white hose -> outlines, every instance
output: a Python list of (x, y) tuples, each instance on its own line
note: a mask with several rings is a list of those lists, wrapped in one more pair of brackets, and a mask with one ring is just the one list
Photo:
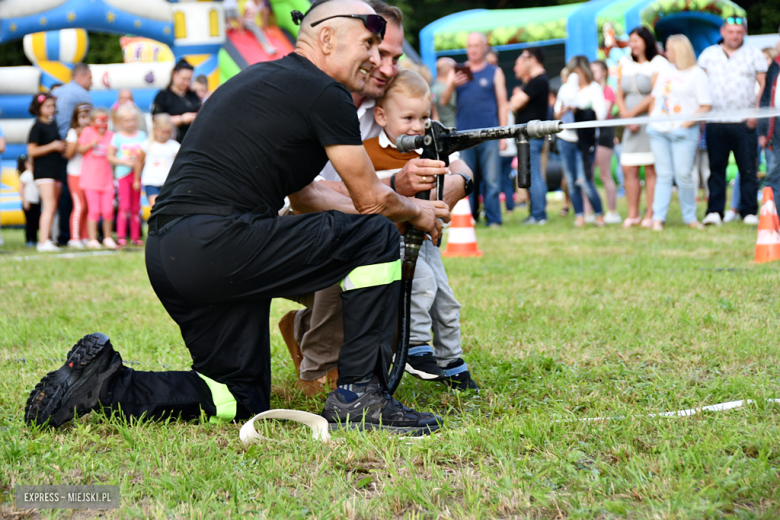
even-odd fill
[(301, 423), (312, 429), (312, 439), (324, 442), (330, 441), (329, 426), (327, 420), (322, 416), (298, 410), (282, 409), (273, 409), (259, 414), (255, 416), (242, 426), (239, 433), (240, 440), (246, 444), (253, 441), (261, 441), (268, 440), (267, 438), (258, 434), (254, 426), (255, 420), (274, 419), (283, 419)]

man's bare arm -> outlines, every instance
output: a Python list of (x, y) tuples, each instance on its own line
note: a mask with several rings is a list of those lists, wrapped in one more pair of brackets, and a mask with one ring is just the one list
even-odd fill
[(329, 185), (344, 184), (325, 181), (313, 182), (300, 191), (289, 195), (290, 202), (294, 211), (298, 213), (312, 213), (330, 210), (337, 210), (349, 214), (356, 214), (358, 213), (354, 206), (352, 199), (336, 190), (330, 188)]
[(380, 181), (366, 152), (362, 145), (332, 145), (326, 147), (326, 152), (334, 167), (344, 182), (356, 209), (362, 214), (381, 214), (393, 221), (408, 221), (416, 227), (431, 234), (432, 239), (438, 239), (441, 232), (441, 223), (438, 218), (449, 219), (449, 210), (443, 202), (437, 201), (430, 202), (401, 196)]

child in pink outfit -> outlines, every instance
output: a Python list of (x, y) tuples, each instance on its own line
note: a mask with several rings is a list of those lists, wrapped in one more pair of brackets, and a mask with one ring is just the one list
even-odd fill
[(108, 152), (108, 161), (115, 166), (115, 175), (118, 186), (118, 202), (119, 210), (117, 218), (117, 226), (118, 246), (127, 246), (127, 230), (129, 221), (131, 244), (139, 246), (143, 244), (140, 238), (141, 227), (140, 208), (140, 186), (136, 186), (134, 171), (137, 167), (138, 159), (142, 152), (142, 145), (147, 139), (146, 133), (138, 130), (140, 114), (133, 105), (125, 104), (119, 106), (116, 112), (116, 119), (117, 131), (113, 136)]
[(101, 245), (97, 238), (98, 221), (102, 215), (103, 219), (104, 240), (102, 245), (111, 249), (116, 248), (116, 244), (111, 237), (112, 233), (114, 188), (112, 169), (107, 157), (109, 147), (113, 136), (113, 132), (108, 131), (108, 112), (103, 109), (94, 109), (91, 115), (91, 126), (84, 129), (79, 137), (78, 153), (83, 154), (79, 187), (84, 190), (88, 207), (88, 230), (89, 240), (87, 247), (99, 249)]

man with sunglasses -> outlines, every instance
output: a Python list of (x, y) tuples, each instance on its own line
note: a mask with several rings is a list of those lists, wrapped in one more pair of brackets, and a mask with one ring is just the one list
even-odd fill
[[(730, 111), (743, 111), (758, 107), (760, 103), (760, 93), (765, 84), (767, 63), (759, 49), (743, 43), (747, 32), (747, 21), (743, 17), (733, 16), (725, 19), (720, 32), (723, 41), (704, 50), (697, 63), (708, 73), (713, 102), (713, 112)], [(740, 195), (739, 212), (745, 224), (757, 225), (757, 203), (758, 181), (756, 172), (758, 143), (756, 118), (747, 120), (726, 118), (706, 123), (706, 141), (711, 173), (708, 183), (710, 193), (706, 215), (702, 222), (706, 225), (721, 225), (723, 221), (727, 190), (726, 173), (730, 154), (733, 150), (740, 174)], [(756, 93), (756, 83), (760, 86), (758, 97)]]
[[(424, 434), (438, 429), (441, 419), (430, 413), (418, 413), (400, 404), (385, 391), (400, 292), (400, 237), (392, 221), (407, 221), (437, 238), (449, 213), (445, 204), (401, 197), (379, 181), (364, 149), (350, 91), (362, 90), (371, 71), (379, 64), (378, 46), (383, 28), (370, 6), (359, 0), (334, 0), (314, 4), (302, 21), (295, 52), (279, 60), (252, 65), (215, 91), (192, 125), (154, 206), (146, 249), (147, 268), (154, 291), (178, 326), (193, 359), (191, 372), (141, 372), (125, 367), (105, 334), (87, 334), (69, 353), (66, 365), (43, 378), (30, 395), (25, 415), (27, 422), (57, 426), (73, 418), (74, 407), (81, 415), (102, 406), (129, 417), (196, 419), (204, 412), (214, 421), (245, 419), (270, 408), (271, 375), (268, 321), (272, 298), (312, 293), (342, 280), (345, 321), (339, 364), (339, 389), (330, 395), (323, 415), (335, 426)], [(351, 197), (328, 195), (336, 208), (359, 209), (359, 216), (333, 211), (276, 218), (286, 195), (295, 203), (300, 198), (331, 189), (312, 182), (329, 159), (341, 176)]]
[[(295, 386), (306, 395), (314, 396), (326, 389), (334, 389), (338, 378), (338, 360), (344, 332), (340, 285), (336, 284), (313, 294), (310, 298), (296, 300), (307, 308), (287, 313), (279, 323), (279, 328), (291, 354), (299, 378)], [(373, 117), (376, 100), (384, 96), (386, 89), (398, 74), (398, 61), (403, 54), (404, 33), (402, 11), (379, 0), (372, 0), (367, 3), (387, 21), (386, 34), (379, 46), (380, 65), (371, 72), (363, 90), (352, 94), (361, 128), (361, 137), (364, 141), (378, 136), (382, 130)], [(463, 161), (453, 161), (448, 172), (441, 161), (415, 158), (410, 160), (404, 168), (395, 175), (393, 186), (399, 194), (412, 197), (419, 191), (434, 189), (436, 175), (445, 175), (445, 200), (450, 207), (469, 194), (466, 189), (472, 173)], [(438, 366), (431, 348), (429, 353), (410, 357), (409, 364), (419, 373), (423, 372), (438, 380), (446, 379), (446, 371)], [(345, 186), (329, 162), (320, 174), (320, 183), (338, 193), (349, 196)], [(298, 200), (310, 211), (324, 211), (335, 208), (328, 199), (320, 196), (317, 200)], [(466, 387), (470, 378), (469, 372), (461, 367), (458, 376)], [(390, 178), (382, 181), (390, 187)]]

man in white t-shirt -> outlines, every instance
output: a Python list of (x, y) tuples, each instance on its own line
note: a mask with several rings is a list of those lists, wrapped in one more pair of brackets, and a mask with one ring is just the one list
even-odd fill
[[(288, 312), (278, 324), (300, 377), (295, 387), (308, 395), (318, 394), (330, 384), (335, 386), (337, 376), (338, 349), (343, 342), (343, 320), (341, 300), (341, 287), (337, 284), (296, 301), (305, 305), (305, 309)], [(388, 22), (385, 36), (379, 47), (381, 65), (373, 70), (362, 92), (352, 94), (360, 124), (361, 137), (364, 141), (379, 135), (382, 129), (374, 120), (374, 110), (377, 99), (383, 96), (387, 87), (398, 73), (398, 61), (403, 54), (403, 16), (400, 10), (381, 1), (368, 1), (370, 6)], [(411, 159), (404, 168), (392, 177), (381, 180), (402, 195), (412, 196), (418, 192), (435, 188), (435, 176), (448, 173), (443, 162), (417, 158)], [(454, 169), (445, 179), (445, 201), (457, 201), (467, 195), (465, 179)], [(318, 177), (320, 182), (339, 194), (350, 196), (345, 186), (329, 161)], [(306, 211), (321, 211), (344, 208), (332, 206), (325, 199), (307, 200), (298, 199), (298, 204), (305, 204)], [(460, 172), (471, 177), (471, 171)]]
[[(733, 16), (727, 18), (721, 28), (722, 43), (706, 48), (699, 57), (698, 64), (708, 73), (712, 95), (714, 112), (744, 110), (758, 107), (760, 99), (756, 94), (755, 86), (757, 81), (762, 92), (765, 83), (767, 67), (766, 59), (759, 50), (744, 43), (744, 38), (747, 33), (747, 21), (744, 17)], [(726, 171), (730, 154), (733, 150), (740, 174), (740, 213), (745, 224), (756, 225), (758, 180), (756, 176), (758, 140), (756, 129), (757, 120), (723, 119), (706, 124), (706, 140), (711, 172), (708, 184), (710, 193), (707, 212), (703, 225), (720, 225), (723, 219), (726, 197)]]

